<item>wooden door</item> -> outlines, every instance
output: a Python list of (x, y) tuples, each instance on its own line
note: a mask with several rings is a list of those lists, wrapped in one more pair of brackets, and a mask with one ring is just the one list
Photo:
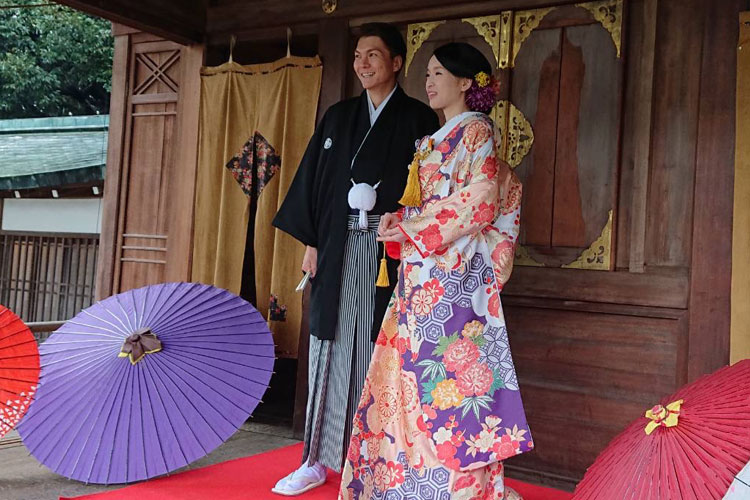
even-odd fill
[(202, 63), (203, 49), (199, 46), (188, 47), (123, 27), (115, 27), (115, 54), (109, 139), (99, 269), (97, 281), (97, 297), (101, 298), (137, 287), (169, 281), (188, 281), (192, 243), (193, 214), (199, 102), (199, 70)]

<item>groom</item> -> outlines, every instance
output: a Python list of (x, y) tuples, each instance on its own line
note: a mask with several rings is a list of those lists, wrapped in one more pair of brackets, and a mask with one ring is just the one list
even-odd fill
[[(310, 316), (309, 391), (303, 462), (301, 467), (279, 481), (272, 491), (284, 495), (297, 495), (324, 483), (327, 468), (340, 470), (349, 441), (353, 416), (357, 408), (376, 337), (397, 278), (398, 261), (389, 259), (387, 265), (390, 286), (375, 289), (380, 251), (376, 239), (378, 222), (382, 214), (396, 211), (403, 193), (416, 141), (438, 129), (438, 117), (428, 106), (406, 95), (396, 82), (406, 55), (406, 45), (397, 27), (385, 23), (363, 25), (354, 54), (353, 68), (364, 90), (360, 96), (339, 102), (328, 109), (310, 141), (294, 180), (273, 224), (307, 246), (301, 269), (312, 276)], [(356, 184), (374, 198), (365, 207), (350, 190)]]

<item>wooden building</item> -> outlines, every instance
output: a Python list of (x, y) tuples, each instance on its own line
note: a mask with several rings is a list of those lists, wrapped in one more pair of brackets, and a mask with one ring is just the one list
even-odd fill
[(101, 216), (108, 133), (108, 115), (94, 115), (0, 120), (0, 303), (14, 311), (38, 334), (38, 327), (48, 331), (53, 325), (70, 318), (93, 302)]
[(232, 34), (238, 39), (233, 58), (242, 63), (269, 62), (286, 54), (286, 28), (292, 28), (292, 52), (297, 55), (320, 55), (324, 66), (319, 110), (358, 90), (350, 65), (357, 26), (372, 20), (393, 22), (403, 27), (410, 54), (403, 85), (411, 94), (424, 99), (422, 68), (435, 45), (451, 39), (469, 40), (496, 62), (505, 94), (494, 115), (505, 138), (501, 152), (525, 181), (522, 246), (504, 300), (511, 341), (536, 450), (508, 462), (509, 474), (572, 488), (603, 447), (627, 423), (677, 387), (729, 362), (731, 352), (750, 344), (741, 326), (731, 333), (733, 206), (735, 171), (737, 57), (741, 11), (750, 9), (748, 0), (610, 0), (582, 3), (545, 0), (292, 0), (162, 0), (62, 0), (67, 5), (114, 20), (115, 49), (107, 178), (97, 295), (105, 296), (144, 284), (190, 278), (192, 230), (201, 66), (225, 63)]

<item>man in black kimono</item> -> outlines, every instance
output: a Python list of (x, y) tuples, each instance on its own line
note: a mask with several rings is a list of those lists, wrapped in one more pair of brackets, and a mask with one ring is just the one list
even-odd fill
[(325, 482), (325, 466), (339, 471), (349, 441), (353, 416), (357, 407), (377, 335), (397, 278), (398, 260), (387, 259), (390, 287), (375, 289), (379, 256), (382, 252), (375, 239), (381, 214), (398, 210), (417, 140), (439, 129), (438, 117), (428, 106), (406, 95), (396, 82), (406, 54), (406, 46), (397, 27), (382, 23), (363, 25), (354, 58), (354, 69), (365, 91), (359, 96), (339, 102), (328, 109), (310, 141), (294, 180), (273, 224), (307, 246), (302, 268), (313, 275), (310, 312), (309, 392), (303, 466), (279, 481), (273, 491), (294, 496)]

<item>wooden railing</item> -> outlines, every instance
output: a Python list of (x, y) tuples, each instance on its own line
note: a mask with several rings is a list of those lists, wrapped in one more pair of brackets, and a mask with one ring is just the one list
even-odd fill
[(99, 234), (37, 233), (0, 232), (0, 303), (14, 312), (27, 322), (46, 322), (65, 321), (93, 303), (96, 267), (99, 243)]

